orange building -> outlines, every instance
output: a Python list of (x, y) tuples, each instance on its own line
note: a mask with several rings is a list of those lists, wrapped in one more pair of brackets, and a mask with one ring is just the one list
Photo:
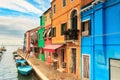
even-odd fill
[(61, 45), (56, 51), (53, 56), (53, 60), (54, 60), (54, 56), (56, 56), (57, 57), (55, 61), (58, 63), (56, 63), (57, 65), (57, 70), (64, 72), (66, 72), (76, 75), (79, 79), (80, 77), (80, 13), (79, 15), (80, 9), (80, 0), (54, 0), (51, 2), (52, 16), (52, 45)]

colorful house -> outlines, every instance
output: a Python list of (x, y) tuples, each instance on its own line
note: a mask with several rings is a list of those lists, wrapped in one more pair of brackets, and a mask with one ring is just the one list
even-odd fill
[(32, 53), (31, 52), (36, 55), (37, 55), (38, 49), (38, 31), (39, 27), (26, 31), (26, 33), (24, 35), (24, 44), (25, 50), (24, 51), (28, 53)]
[(53, 52), (53, 54), (52, 58), (53, 62), (55, 65), (57, 69), (58, 70), (62, 72), (67, 72), (77, 76), (79, 79), (80, 77), (80, 47), (79, 49), (80, 43), (80, 36), (79, 32), (80, 28), (80, 14), (79, 16), (80, 8), (80, 0), (54, 0), (51, 2), (52, 16), (52, 45), (46, 48), (46, 50), (48, 50), (52, 52)]
[(120, 0), (87, 0), (91, 3), (84, 3), (85, 0), (81, 0), (81, 1), (83, 5), (81, 8), (81, 17), (82, 31), (81, 36), (82, 34), (81, 51), (81, 55), (82, 59), (81, 64), (82, 64), (81, 68), (82, 70), (81, 72), (82, 76), (82, 80), (120, 80), (120, 75), (119, 77), (120, 71), (120, 33)]
[(44, 28), (45, 22), (43, 14), (41, 17), (40, 15), (40, 28), (38, 30), (38, 45), (39, 51), (38, 58), (42, 60), (43, 62), (45, 59), (43, 49), (45, 45), (45, 40), (44, 42), (43, 34), (45, 30), (45, 26)]
[(25, 54), (26, 50), (26, 34), (24, 34), (24, 41), (23, 45), (24, 43), (23, 47), (23, 51)]
[(38, 31), (39, 27), (35, 28), (30, 30), (30, 45), (31, 51), (29, 51), (37, 57), (39, 51), (38, 44)]
[(30, 51), (30, 31), (28, 31), (24, 34), (26, 34), (26, 53), (28, 53), (29, 55)]
[[(50, 8), (43, 13), (44, 17), (45, 26), (44, 24), (44, 26), (45, 30), (43, 34), (43, 36), (45, 43), (45, 47), (44, 48), (45, 48), (50, 45), (51, 45), (52, 40), (51, 33), (51, 26), (52, 28), (51, 21), (52, 16), (51, 12), (51, 8)], [(47, 51), (44, 49), (45, 59), (46, 61), (50, 62), (52, 61), (48, 61), (48, 58), (51, 58), (52, 54), (48, 51)]]

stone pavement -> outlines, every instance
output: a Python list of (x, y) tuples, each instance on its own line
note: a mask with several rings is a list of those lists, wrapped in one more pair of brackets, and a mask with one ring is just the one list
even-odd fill
[[(44, 80), (80, 80), (78, 79), (77, 78), (76, 76), (72, 74), (64, 73), (58, 71), (53, 68), (53, 66), (47, 63), (40, 60), (39, 60), (32, 55), (27, 59), (27, 61), (33, 68), (39, 77), (43, 79)], [(20, 56), (21, 56), (25, 59), (26, 54), (19, 50), (17, 51)]]

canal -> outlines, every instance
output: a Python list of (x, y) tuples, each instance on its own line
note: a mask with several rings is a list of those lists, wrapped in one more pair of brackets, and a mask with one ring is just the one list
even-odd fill
[(18, 50), (16, 49), (20, 46), (6, 46), (7, 51), (3, 53), (3, 54), (0, 60), (0, 80), (39, 80), (34, 71), (30, 74), (26, 76), (21, 75), (17, 70), (16, 66), (15, 61), (13, 58), (13, 54), (12, 53), (16, 50)]

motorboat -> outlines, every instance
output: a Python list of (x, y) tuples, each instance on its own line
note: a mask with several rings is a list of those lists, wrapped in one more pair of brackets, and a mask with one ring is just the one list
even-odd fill
[(24, 65), (26, 66), (18, 66), (18, 71), (23, 75), (27, 75), (32, 71), (32, 67), (28, 65)]
[(20, 64), (19, 63), (21, 64), (22, 63), (28, 62), (27, 61), (23, 59), (19, 59), (15, 61), (17, 62), (16, 63)]

